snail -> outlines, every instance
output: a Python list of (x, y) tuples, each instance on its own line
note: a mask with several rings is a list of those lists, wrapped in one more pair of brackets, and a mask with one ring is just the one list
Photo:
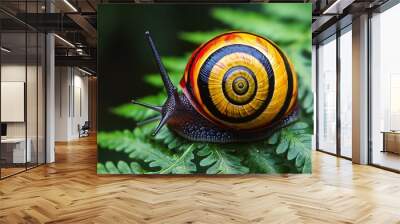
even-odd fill
[(180, 136), (192, 141), (223, 143), (242, 142), (260, 140), (269, 136), (277, 130), (296, 120), (298, 116), (297, 101), (298, 88), (297, 83), (297, 77), (293, 65), (279, 47), (270, 40), (252, 33), (235, 31), (221, 34), (198, 47), (189, 59), (180, 83), (183, 94), (179, 94), (176, 88), (171, 81), (160, 57), (149, 31), (145, 34), (158, 66), (167, 94), (167, 98), (163, 106), (156, 106), (132, 100), (132, 103), (146, 107), (161, 113), (160, 121), (153, 134), (156, 135), (165, 124), (170, 129)]

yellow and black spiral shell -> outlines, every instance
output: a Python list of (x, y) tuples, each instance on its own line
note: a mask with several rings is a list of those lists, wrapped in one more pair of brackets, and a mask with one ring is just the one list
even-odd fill
[(297, 102), (297, 77), (292, 64), (279, 47), (271, 41), (263, 37), (249, 33), (241, 32), (230, 32), (218, 36), (202, 45), (194, 51), (186, 67), (184, 76), (181, 81), (183, 92), (197, 111), (210, 121), (222, 127), (239, 130), (253, 130), (267, 128), (280, 121), (294, 110)]

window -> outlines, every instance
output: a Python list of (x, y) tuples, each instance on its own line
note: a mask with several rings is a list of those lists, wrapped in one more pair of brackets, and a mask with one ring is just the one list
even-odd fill
[[(45, 60), (46, 56), (45, 49), (45, 35), (38, 30), (29, 26), (7, 14), (0, 12), (0, 45), (1, 49), (0, 66), (0, 83), (1, 100), (0, 109), (1, 113), (0, 117), (1, 127), (0, 162), (0, 178), (4, 178), (37, 166), (41, 164), (45, 163)], [(24, 12), (33, 13), (39, 13), (44, 2), (42, 1), (36, 1), (32, 2), (19, 2), (18, 5)]]
[(336, 153), (336, 115), (336, 78), (337, 74), (336, 67), (336, 36), (333, 36), (323, 43), (319, 45), (317, 52), (318, 74), (318, 121), (318, 143), (317, 147), (320, 150), (332, 153)]
[(370, 129), (370, 137), (372, 142), (371, 155), (371, 161), (373, 164), (397, 170), (400, 170), (400, 102), (399, 98), (400, 94), (400, 65), (398, 57), (398, 52), (400, 52), (400, 45), (397, 43), (400, 38), (400, 34), (396, 28), (400, 19), (400, 5), (397, 5), (379, 14), (374, 14), (371, 20), (371, 72), (370, 85), (371, 89), (370, 106)]
[(340, 64), (340, 119), (340, 155), (345, 157), (352, 158), (352, 37), (351, 26), (347, 26), (341, 33), (339, 45), (340, 45), (340, 60), (339, 58)]

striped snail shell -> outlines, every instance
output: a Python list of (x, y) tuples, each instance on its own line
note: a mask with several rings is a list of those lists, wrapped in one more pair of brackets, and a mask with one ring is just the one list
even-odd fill
[(200, 46), (194, 53), (188, 63), (181, 85), (185, 94), (200, 113), (214, 123), (240, 130), (249, 130), (267, 127), (292, 112), (296, 104), (297, 96), (297, 78), (293, 66), (283, 52), (271, 41), (253, 34), (241, 32), (231, 32), (219, 36)]
[(220, 35), (203, 44), (195, 50), (189, 60), (180, 84), (184, 94), (179, 95), (171, 82), (159, 56), (154, 44), (149, 34), (147, 36), (160, 70), (168, 95), (166, 103), (160, 107), (144, 105), (161, 113), (161, 120), (156, 132), (165, 124), (181, 136), (194, 141), (219, 142), (225, 143), (230, 142), (252, 141), (267, 137), (275, 130), (295, 120), (297, 116), (297, 95), (298, 91), (297, 78), (293, 65), (280, 48), (270, 40), (257, 35), (245, 32), (228, 32)]

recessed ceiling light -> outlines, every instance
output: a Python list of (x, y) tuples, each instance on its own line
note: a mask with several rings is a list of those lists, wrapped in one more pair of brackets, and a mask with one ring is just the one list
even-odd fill
[(9, 53), (11, 52), (12, 51), (4, 47), (1, 47), (1, 51), (8, 53)]
[(53, 35), (63, 42), (69, 46), (73, 48), (75, 48), (75, 44), (74, 46), (73, 44), (62, 37), (56, 34)]
[(93, 74), (79, 67), (78, 66), (78, 70), (79, 70), (84, 73), (90, 76), (94, 75)]
[(69, 6), (69, 8), (71, 8), (74, 12), (78, 12), (78, 10), (67, 0), (63, 0), (65, 4)]
[(328, 8), (324, 10), (322, 14), (324, 15), (331, 14), (342, 14), (344, 9), (346, 8), (354, 2), (356, 0), (337, 0), (333, 2)]

